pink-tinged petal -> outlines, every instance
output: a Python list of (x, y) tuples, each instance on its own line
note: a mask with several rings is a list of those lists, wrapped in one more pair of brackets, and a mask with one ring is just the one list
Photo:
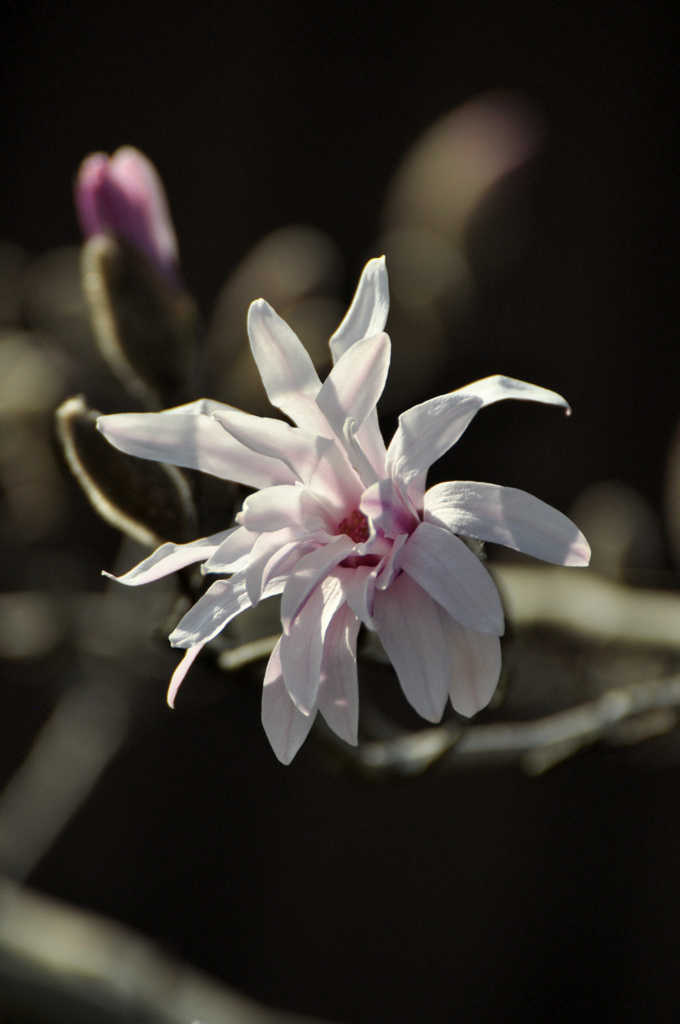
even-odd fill
[(238, 573), (228, 580), (217, 579), (183, 617), (170, 635), (169, 640), (173, 647), (190, 648), (198, 644), (205, 644), (215, 637), (231, 620), (251, 605), (246, 589), (244, 573)]
[(83, 232), (86, 237), (112, 231), (148, 257), (173, 285), (177, 285), (178, 246), (165, 191), (161, 180), (153, 164), (140, 151), (128, 146), (120, 149), (110, 158), (102, 153), (94, 153), (82, 163), (76, 184), (76, 205)]
[(324, 453), (308, 487), (322, 500), (330, 515), (335, 515), (339, 523), (346, 515), (348, 511), (357, 507), (365, 485), (350, 464), (344, 451), (339, 445), (335, 444)]
[(318, 703), (319, 709), (329, 727), (343, 740), (353, 745), (357, 744), (359, 702), (356, 653), (356, 644), (360, 621), (347, 604), (343, 604), (333, 617), (325, 634)]
[(317, 404), (337, 436), (343, 439), (346, 420), (352, 420), (356, 431), (376, 406), (384, 388), (390, 361), (391, 344), (387, 334), (382, 333), (358, 342), (339, 359), (324, 382), (317, 396)]
[(405, 494), (409, 484), (420, 476), (458, 440), (483, 404), (482, 398), (450, 393), (429, 400), (408, 410), (399, 417), (399, 424), (387, 451), (386, 468), (395, 483)]
[(396, 538), (392, 545), (389, 553), (383, 560), (379, 567), (379, 571), (376, 577), (376, 585), (378, 589), (383, 590), (388, 588), (401, 570), (402, 555), (408, 536), (404, 534)]
[(455, 533), (506, 546), (551, 563), (568, 566), (586, 566), (590, 559), (590, 548), (584, 536), (566, 516), (537, 498), (521, 490), (485, 483), (466, 481), (458, 481), (436, 485), (425, 494), (424, 518), (426, 522), (444, 526)]
[(345, 600), (352, 611), (368, 628), (375, 628), (373, 617), (373, 600), (376, 578), (381, 568), (381, 563), (375, 566), (360, 565), (355, 568), (339, 567), (333, 570), (333, 574), (341, 581)]
[(280, 642), (280, 655), (284, 681), (289, 694), (298, 709), (305, 715), (310, 715), (316, 708), (323, 654), (322, 614), (324, 601), (322, 589), (318, 586), (311, 594), (305, 605), (292, 621), (287, 632), (283, 633)]
[(458, 621), (465, 625), (483, 632), (502, 635), (504, 628), (504, 617), (500, 596), (491, 576), (481, 562), (470, 550), (464, 542), (444, 528), (428, 523), (421, 523), (406, 543), (401, 556), (401, 568)]
[(278, 759), (284, 764), (289, 764), (306, 738), (314, 721), (315, 715), (304, 715), (294, 704), (285, 686), (281, 665), (279, 640), (270, 657), (265, 674), (262, 701), (262, 724), (271, 745)]
[(470, 384), (456, 390), (454, 394), (479, 398), (484, 406), (506, 399), (528, 400), (557, 406), (563, 408), (569, 415), (572, 411), (565, 399), (560, 395), (550, 390), (530, 384), (526, 382), (500, 375), (495, 375)]
[(386, 323), (389, 309), (389, 293), (387, 273), (384, 256), (370, 260), (364, 269), (348, 312), (330, 340), (330, 346), (334, 362), (338, 361), (349, 348), (362, 339), (373, 336), (383, 331)]
[(304, 483), (308, 483), (315, 470), (323, 453), (334, 442), (329, 438), (316, 436), (300, 428), (293, 427), (281, 420), (251, 415), (237, 410), (219, 411), (214, 412), (214, 417), (232, 437), (257, 453), (279, 459), (287, 465), (295, 476)]
[(301, 484), (294, 485), (280, 485), (258, 491), (247, 497), (241, 511), (237, 516), (237, 522), (253, 532), (268, 532), (277, 531), (286, 527), (303, 529), (307, 532), (325, 530), (333, 526), (325, 509), (317, 497)]
[[(294, 536), (294, 530), (284, 529), (271, 533), (264, 533), (259, 536), (249, 557), (245, 575), (247, 592), (254, 606), (258, 603), (265, 587), (275, 576), (284, 576), (300, 558), (311, 549), (300, 538)], [(297, 551), (297, 558), (293, 557)]]
[(134, 586), (152, 582), (197, 562), (207, 560), (225, 539), (235, 531), (232, 529), (204, 538), (184, 544), (167, 543), (162, 545), (136, 566), (120, 577), (116, 577), (109, 573), (102, 574), (124, 584)]
[(249, 531), (242, 527), (238, 527), (228, 534), (225, 539), (205, 563), (202, 568), (203, 573), (235, 573), (245, 569), (248, 563), (252, 549), (259, 535)]
[(174, 708), (175, 699), (180, 686), (193, 663), (205, 644), (201, 643), (189, 648), (172, 675), (167, 695), (167, 702), (170, 707)]
[(281, 603), (281, 620), (285, 632), (289, 632), (292, 624), (302, 606), (317, 585), (329, 571), (346, 558), (356, 548), (353, 542), (348, 536), (342, 535), (330, 543), (318, 548), (305, 556), (300, 560), (287, 581)]
[(460, 714), (470, 717), (487, 705), (496, 690), (501, 670), (501, 647), (498, 637), (472, 630), (458, 623), (440, 608), (440, 620), (448, 648), (451, 668), (450, 685), (450, 696), (453, 707)]
[(126, 413), (101, 416), (97, 421), (98, 428), (112, 445), (130, 455), (198, 470), (251, 487), (259, 488), (281, 483), (293, 483), (295, 478), (289, 467), (279, 460), (255, 453), (226, 433), (217, 421), (206, 415), (176, 412), (155, 413)]
[(248, 315), (248, 331), (252, 351), (271, 404), (282, 411), (299, 426), (317, 435), (329, 436), (329, 427), (315, 402), (321, 383), (308, 353), (293, 331), (264, 300), (260, 299), (251, 304)]
[(397, 488), (392, 479), (386, 478), (377, 482), (367, 489), (362, 496), (359, 508), (371, 521), (376, 529), (381, 530), (387, 538), (393, 539), (405, 534), (410, 534), (417, 526), (420, 520), (408, 501)]
[(386, 448), (379, 425), (377, 412), (374, 408), (369, 414), (361, 426), (356, 432), (356, 439), (361, 449), (365, 454), (378, 479), (383, 478), (386, 473)]
[(438, 605), (429, 594), (403, 572), (386, 591), (375, 591), (374, 615), (379, 637), (394, 667), (407, 699), (420, 715), (431, 722), (438, 722), (441, 718), (449, 695), (450, 671), (448, 648), (439, 617)]

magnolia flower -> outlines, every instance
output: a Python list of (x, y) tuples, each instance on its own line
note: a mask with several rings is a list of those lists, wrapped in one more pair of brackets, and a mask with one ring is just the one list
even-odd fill
[(390, 359), (390, 341), (384, 330), (389, 304), (385, 259), (373, 259), (366, 266), (350, 309), (330, 341), (334, 367), (322, 384), (304, 347), (289, 326), (261, 298), (250, 306), (248, 325), (251, 348), (271, 403), (294, 422), (256, 416), (205, 400), (162, 413), (104, 415), (97, 424), (109, 441), (127, 453), (200, 470), (255, 488), (236, 517), (237, 525), (218, 534), (183, 545), (167, 543), (119, 579), (130, 586), (149, 582), (190, 564), (202, 562), (203, 573), (220, 575), (169, 636), (172, 644), (187, 651), (170, 684), (169, 704), (198, 652), (236, 616), (265, 598), (280, 594), (281, 635), (265, 672), (262, 708), (263, 726), (279, 759), (288, 764), (304, 740), (318, 711), (343, 741), (357, 743), (358, 701), (356, 642), (361, 623), (377, 631), (409, 702), (427, 721), (439, 722), (449, 697), (456, 712), (469, 717), (488, 703), (499, 679), (504, 616), (498, 591), (488, 570), (461, 537), (499, 543), (555, 564), (578, 566), (589, 563), (589, 547), (584, 537), (564, 515), (523, 491), (486, 483), (455, 481), (426, 489), (427, 469), (456, 442), (481, 407), (506, 398), (527, 399), (568, 408), (564, 399), (551, 391), (497, 375), (417, 405), (400, 416), (398, 427), (387, 449), (378, 426), (376, 404), (384, 387)]
[(178, 285), (178, 245), (163, 184), (154, 166), (145, 155), (133, 147), (127, 146), (119, 149), (110, 157), (104, 153), (93, 153), (82, 162), (78, 173), (75, 192), (76, 206), (83, 234), (87, 237), (110, 232), (118, 236), (147, 257), (173, 287)]

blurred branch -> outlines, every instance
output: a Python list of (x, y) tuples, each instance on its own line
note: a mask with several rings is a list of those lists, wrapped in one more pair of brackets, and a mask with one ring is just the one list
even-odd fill
[(72, 1024), (174, 1024), (323, 1024), (318, 1019), (266, 1008), (228, 988), (190, 966), (165, 955), (157, 947), (128, 928), (0, 879), (0, 1008), (21, 1006), (42, 1021)]

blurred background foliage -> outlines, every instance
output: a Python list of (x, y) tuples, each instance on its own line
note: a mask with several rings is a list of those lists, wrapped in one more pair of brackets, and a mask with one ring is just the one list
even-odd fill
[[(79, 393), (91, 408), (112, 412), (139, 407), (95, 346), (80, 282), (79, 239), (70, 193), (79, 162), (90, 152), (136, 144), (154, 160), (166, 185), (180, 242), (182, 268), (205, 339), (201, 393), (261, 413), (265, 398), (246, 349), (245, 312), (261, 294), (293, 325), (324, 369), (327, 339), (342, 315), (365, 259), (385, 252), (390, 276), (393, 367), (381, 411), (387, 437), (403, 407), (494, 372), (520, 377), (564, 393), (575, 412), (570, 420), (521, 403), (488, 409), (431, 477), (484, 479), (525, 489), (573, 515), (594, 546), (593, 573), (654, 599), (677, 594), (680, 551), (680, 431), (676, 208), (671, 140), (677, 126), (677, 13), (670, 3), (422, 5), (180, 4), (168, 12), (124, 1), (114, 6), (30, 4), (3, 19), (0, 205), (0, 651), (5, 725), (0, 753), (0, 867), (11, 878), (134, 927), (177, 956), (266, 1003), (350, 1023), (671, 1020), (678, 1003), (678, 747), (674, 716), (648, 724), (653, 739), (631, 748), (597, 747), (533, 780), (511, 767), (429, 774), (405, 784), (366, 785), (320, 745), (306, 745), (288, 770), (276, 763), (259, 724), (258, 666), (226, 679), (210, 662), (197, 664), (172, 714), (163, 697), (176, 657), (164, 640), (182, 597), (171, 580), (135, 592), (105, 585), (98, 573), (128, 568), (141, 551), (95, 515), (63, 462), (54, 428), (54, 409)], [(523, 719), (567, 707), (619, 683), (670, 677), (678, 671), (678, 643), (630, 646), (545, 632), (508, 640), (506, 717)], [(3, 951), (0, 1002), (2, 1024), (56, 1019), (43, 1003), (28, 1014)], [(368, 664), (365, 684), (407, 728), (417, 724), (384, 692), (382, 669)], [(204, 486), (201, 508), (230, 508), (236, 496)]]

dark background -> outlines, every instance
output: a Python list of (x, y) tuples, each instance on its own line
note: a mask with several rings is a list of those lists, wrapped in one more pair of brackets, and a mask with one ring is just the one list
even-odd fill
[[(2, 170), (0, 174), (0, 237), (39, 252), (79, 239), (69, 189), (83, 155), (132, 142), (146, 152), (161, 170), (171, 201), (186, 277), (204, 310), (245, 251), (276, 226), (311, 222), (335, 238), (346, 260), (346, 298), (380, 230), (380, 207), (394, 167), (418, 135), (439, 116), (490, 88), (516, 89), (536, 105), (546, 131), (542, 150), (521, 181), (527, 239), (511, 266), (480, 281), (478, 317), (463, 360), (451, 360), (451, 387), (501, 371), (566, 393), (575, 411), (567, 430), (524, 410), (490, 411), (478, 429), (474, 476), (525, 486), (563, 508), (590, 482), (618, 478), (637, 488), (660, 518), (669, 439), (678, 417), (677, 218), (675, 179), (677, 20), (674, 4), (407, 4), (397, 9), (368, 4), (260, 3), (179, 4), (160, 11), (147, 3), (27, 5), (2, 18)], [(259, 726), (258, 692), (233, 691), (211, 712), (166, 713), (160, 685), (158, 715), (132, 738), (92, 796), (30, 879), (38, 887), (132, 924), (178, 953), (265, 1001), (358, 1024), (374, 1022), (672, 1021), (678, 1004), (679, 825), (677, 764), (596, 750), (533, 782), (510, 770), (371, 788), (328, 774), (309, 744), (287, 770), (276, 763)], [(30, 722), (49, 712), (41, 664), (9, 672), (7, 776), (28, 747)], [(106, 565), (114, 546), (103, 526), (94, 535)], [(88, 524), (89, 510), (77, 504), (79, 523)]]

